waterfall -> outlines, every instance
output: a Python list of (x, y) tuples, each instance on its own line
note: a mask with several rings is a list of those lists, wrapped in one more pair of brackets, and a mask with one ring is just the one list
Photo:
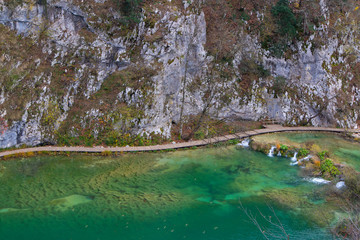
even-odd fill
[(277, 156), (280, 157), (282, 156), (280, 151), (279, 150)]
[(313, 156), (309, 155), (301, 159), (297, 160), (297, 154), (299, 153), (295, 152), (293, 158), (292, 156), (290, 165), (297, 165), (302, 162), (305, 161), (309, 161), (309, 159), (313, 158), (311, 157)]
[(307, 156), (307, 157), (297, 160), (297, 154), (298, 154), (296, 151), (294, 155), (291, 159), (292, 162), (289, 164), (293, 166), (295, 165), (299, 165), (298, 164), (304, 161), (307, 161), (313, 157), (310, 155)]
[(338, 181), (340, 182), (336, 183), (336, 188), (339, 189), (346, 187), (345, 182), (343, 181)]
[(236, 144), (239, 146), (245, 147), (249, 147), (250, 141), (251, 141), (250, 138), (248, 138), (244, 139), (241, 143)]
[(298, 163), (297, 156), (298, 152), (295, 152), (293, 157), (291, 159), (291, 163), (290, 164), (291, 166), (298, 165), (299, 161)]
[(300, 160), (301, 161), (307, 161), (311, 158), (313, 157), (310, 155), (309, 155)]
[(327, 184), (331, 182), (331, 181), (326, 180), (322, 178), (319, 178), (316, 177), (312, 178), (305, 178), (305, 180), (306, 180), (313, 183), (318, 184)]
[(277, 146), (272, 146), (268, 154), (269, 157), (274, 157), (274, 156), (273, 153), (274, 155), (274, 150), (276, 147)]

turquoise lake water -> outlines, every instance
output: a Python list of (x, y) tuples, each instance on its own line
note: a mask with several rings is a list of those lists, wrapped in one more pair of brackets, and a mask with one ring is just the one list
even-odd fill
[(263, 154), (246, 149), (231, 146), (164, 153), (127, 154), (116, 157), (104, 157), (77, 155), (68, 157), (64, 156), (40, 156), (0, 162), (0, 240), (85, 239), (89, 240), (138, 239), (263, 239), (259, 230), (244, 212), (244, 208), (255, 216), (259, 223), (267, 233), (281, 234), (277, 228), (266, 222), (260, 214), (276, 219), (268, 206), (273, 207), (277, 216), (292, 239), (331, 239), (328, 228), (336, 215), (337, 207), (325, 198), (325, 193), (332, 185), (319, 185), (308, 181), (301, 173), (299, 166), (290, 166), (290, 160), (286, 158), (270, 158)]

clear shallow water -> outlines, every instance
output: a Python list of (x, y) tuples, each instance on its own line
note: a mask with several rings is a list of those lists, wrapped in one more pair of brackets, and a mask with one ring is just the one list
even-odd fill
[(259, 215), (258, 209), (266, 215), (270, 214), (267, 204), (273, 206), (278, 216), (292, 239), (331, 239), (325, 227), (334, 217), (331, 210), (336, 208), (322, 197), (326, 186), (307, 182), (300, 174), (299, 167), (290, 167), (288, 158), (269, 158), (263, 154), (244, 149), (237, 150), (234, 146), (210, 149), (202, 149), (159, 154), (130, 154), (119, 157), (63, 156), (44, 156), (0, 162), (0, 239), (37, 239), (168, 239), (262, 239), (261, 235), (240, 207), (240, 200), (244, 207), (256, 215), (261, 225), (267, 228), (272, 229)]

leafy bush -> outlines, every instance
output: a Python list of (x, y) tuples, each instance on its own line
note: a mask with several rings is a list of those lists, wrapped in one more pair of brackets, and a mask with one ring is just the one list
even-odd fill
[(194, 138), (196, 139), (200, 139), (201, 140), (205, 138), (205, 134), (201, 129), (197, 131), (194, 133)]
[(118, 140), (117, 138), (113, 136), (110, 136), (106, 138), (105, 139), (104, 141), (106, 146), (117, 146)]
[(240, 12), (240, 19), (244, 20), (242, 21), (246, 21), (250, 20), (250, 16), (243, 10), (245, 9), (241, 9)]
[(297, 32), (297, 20), (294, 14), (290, 8), (289, 5), (289, 1), (287, 0), (279, 0), (276, 4), (271, 10), (272, 17), (273, 16), (276, 20), (276, 22), (278, 26), (278, 32), (281, 36), (285, 36), (287, 39), (291, 39), (296, 36)]
[(266, 35), (262, 42), (262, 47), (270, 51), (273, 56), (278, 57), (282, 57), (283, 53), (288, 49), (289, 42), (293, 40), (297, 35), (298, 21), (296, 17), (289, 6), (289, 0), (279, 0), (276, 4), (271, 10), (271, 14), (275, 21), (277, 28), (274, 34)]
[(310, 152), (310, 151), (304, 148), (301, 148), (300, 150), (299, 148), (298, 157), (303, 157), (307, 156)]
[(287, 151), (288, 150), (288, 146), (281, 144), (280, 146), (280, 150)]
[[(279, 145), (277, 145), (277, 149), (273, 152), (277, 154), (278, 154), (279, 151), (282, 156), (286, 156), (288, 152), (289, 148), (288, 146), (281, 144)], [(277, 151), (278, 148), (278, 153)]]
[(270, 76), (271, 74), (269, 70), (265, 68), (262, 64), (257, 62), (253, 59), (245, 59), (243, 60), (242, 60), (238, 67), (239, 67), (240, 73), (243, 75), (248, 75), (255, 76), (259, 78), (265, 78)]
[(126, 25), (133, 25), (140, 22), (141, 12), (141, 8), (142, 0), (113, 0), (113, 1), (118, 9), (122, 13), (123, 17), (122, 22)]
[(337, 167), (334, 166), (333, 162), (329, 159), (325, 159), (325, 160), (321, 162), (320, 169), (323, 174), (328, 173), (332, 176), (335, 177), (336, 175), (340, 175), (341, 174)]
[(322, 160), (323, 160), (328, 157), (329, 157), (329, 155), (328, 151), (323, 151), (318, 153), (318, 157)]
[(274, 83), (272, 89), (274, 92), (274, 96), (275, 98), (285, 93), (287, 87), (286, 86), (286, 78), (281, 76), (277, 76), (274, 80)]
[(258, 64), (257, 66), (257, 70), (259, 77), (265, 78), (270, 76), (271, 74), (269, 70), (264, 68), (265, 67), (261, 64)]
[(234, 145), (239, 143), (240, 141), (237, 139), (230, 139), (232, 140), (228, 140), (228, 144)]

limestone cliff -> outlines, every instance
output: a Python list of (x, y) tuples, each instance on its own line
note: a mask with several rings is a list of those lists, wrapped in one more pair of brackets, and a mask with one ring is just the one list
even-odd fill
[(55, 142), (63, 136), (94, 139), (103, 139), (105, 144), (112, 143), (121, 136), (157, 136), (170, 137), (173, 128), (191, 120), (193, 116), (205, 115), (213, 119), (249, 119), (254, 120), (275, 119), (290, 125), (309, 124), (316, 126), (334, 125), (355, 128), (359, 117), (360, 54), (359, 33), (360, 10), (356, 10), (356, 1), (284, 1), (298, 21), (293, 25), (296, 32), (293, 36), (282, 36), (274, 9), (278, 1), (195, 1), (166, 0), (157, 2), (145, 1), (137, 5), (131, 5), (135, 1), (97, 0), (71, 0), (67, 1), (47, 0), (0, 0), (0, 80), (0, 122), (1, 126), (0, 147), (9, 147), (24, 144), (33, 145), (45, 142)]

